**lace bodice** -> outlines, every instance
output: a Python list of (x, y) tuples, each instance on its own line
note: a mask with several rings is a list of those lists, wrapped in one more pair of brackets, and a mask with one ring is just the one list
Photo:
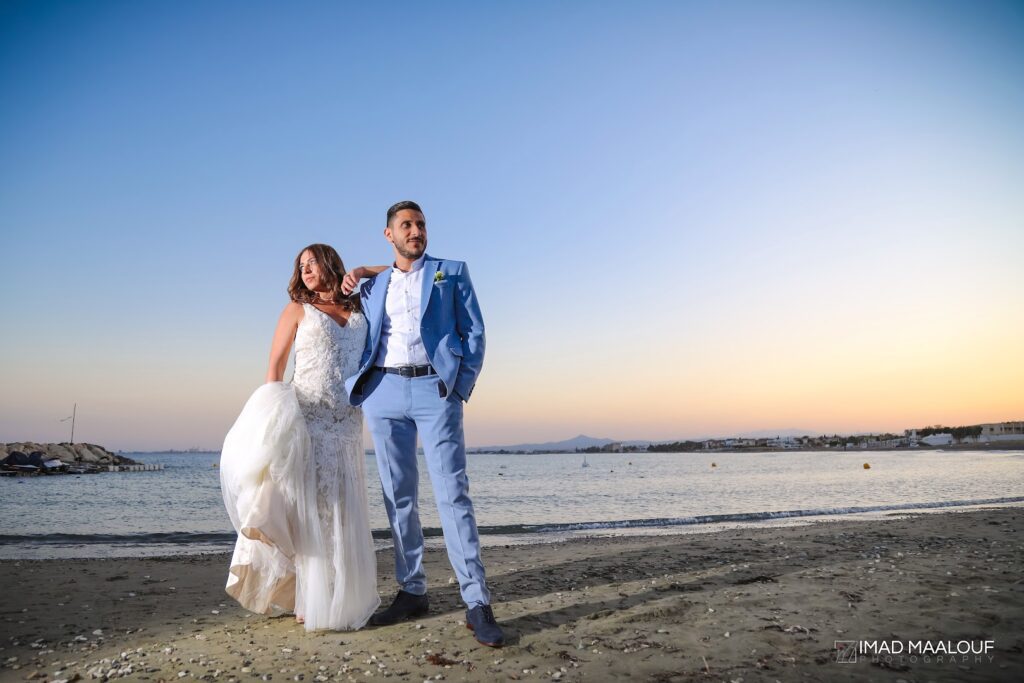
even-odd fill
[(368, 325), (362, 313), (353, 312), (344, 328), (329, 316), (310, 304), (303, 303), (304, 316), (298, 327), (295, 339), (295, 362), (292, 382), (310, 432), (329, 432), (346, 440), (362, 440), (362, 422), (360, 410), (350, 405), (344, 384), (345, 377), (355, 374), (364, 348)]

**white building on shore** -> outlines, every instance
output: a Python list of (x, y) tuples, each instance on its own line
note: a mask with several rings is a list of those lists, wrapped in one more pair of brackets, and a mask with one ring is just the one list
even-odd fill
[(1024, 440), (1024, 421), (1017, 421), (1015, 422), (1009, 422), (982, 424), (980, 436), (981, 440)]

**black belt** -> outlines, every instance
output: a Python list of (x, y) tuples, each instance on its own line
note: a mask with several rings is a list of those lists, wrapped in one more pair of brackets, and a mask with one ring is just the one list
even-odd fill
[(390, 374), (396, 374), (406, 378), (420, 377), (437, 374), (433, 367), (429, 365), (405, 365), (407, 366), (387, 367), (375, 366), (375, 369)]

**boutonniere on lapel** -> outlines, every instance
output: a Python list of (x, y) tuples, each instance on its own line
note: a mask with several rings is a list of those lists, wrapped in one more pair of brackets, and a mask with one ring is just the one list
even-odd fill
[(436, 271), (434, 278), (434, 285), (438, 285), (445, 282), (445, 274), (441, 271)]

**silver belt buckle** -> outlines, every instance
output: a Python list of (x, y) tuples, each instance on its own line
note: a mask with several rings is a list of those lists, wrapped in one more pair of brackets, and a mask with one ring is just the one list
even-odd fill
[(399, 367), (399, 373), (401, 377), (406, 378), (415, 378), (415, 366), (406, 365)]

